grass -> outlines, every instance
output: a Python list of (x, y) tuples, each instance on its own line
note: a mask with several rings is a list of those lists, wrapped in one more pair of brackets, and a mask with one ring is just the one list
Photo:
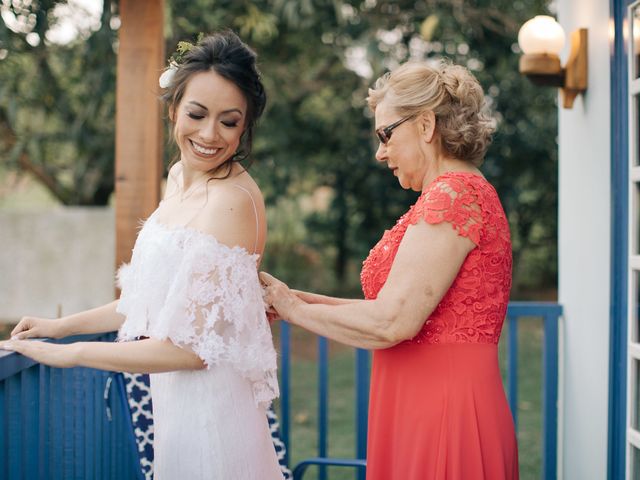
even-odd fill
[[(525, 319), (519, 322), (518, 336), (519, 340), (518, 397), (518, 433), (520, 476), (522, 480), (537, 480), (541, 478), (542, 460), (542, 321), (538, 319)], [(314, 336), (295, 328), (292, 331), (291, 381), (292, 387), (290, 394), (291, 415), (290, 438), (290, 465), (294, 466), (305, 458), (317, 456), (318, 450), (317, 425), (318, 394), (317, 385), (317, 365), (315, 360), (317, 340)], [(355, 458), (355, 375), (354, 350), (331, 343), (329, 362), (329, 436), (328, 443), (329, 457)], [(327, 478), (333, 480), (351, 480), (355, 479), (354, 468), (328, 468)], [(508, 332), (505, 325), (500, 346), (501, 369), (506, 388), (506, 340)], [(317, 480), (317, 467), (310, 467), (304, 476), (304, 480)]]

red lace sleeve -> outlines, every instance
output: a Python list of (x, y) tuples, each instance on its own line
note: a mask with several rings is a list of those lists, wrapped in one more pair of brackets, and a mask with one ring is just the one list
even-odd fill
[(483, 225), (482, 211), (477, 190), (467, 181), (463, 178), (437, 178), (418, 199), (411, 223), (415, 223), (420, 219), (424, 219), (427, 223), (434, 224), (445, 222), (450, 223), (460, 236), (467, 237), (477, 245), (480, 245)]

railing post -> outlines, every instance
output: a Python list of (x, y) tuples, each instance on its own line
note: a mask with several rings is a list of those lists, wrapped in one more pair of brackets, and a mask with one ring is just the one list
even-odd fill
[(38, 474), (37, 478), (46, 478), (50, 471), (50, 450), (49, 446), (51, 441), (50, 430), (49, 426), (51, 421), (50, 408), (50, 367), (41, 364), (38, 366), (39, 372), (39, 422), (38, 429), (40, 433), (38, 453)]
[[(356, 353), (356, 449), (356, 455), (357, 459), (366, 459), (367, 437), (368, 413), (369, 379), (369, 351), (357, 348)], [(366, 472), (359, 468), (357, 475), (359, 480), (364, 480)]]
[(507, 316), (508, 324), (508, 390), (509, 402), (511, 409), (515, 428), (517, 432), (518, 388), (518, 382), (517, 378), (518, 370), (518, 317), (514, 315)]
[(21, 447), (24, 442), (20, 416), (20, 407), (22, 403), (21, 392), (21, 384), (19, 374), (6, 380), (7, 404), (7, 420), (8, 428), (6, 434), (8, 439), (13, 440), (9, 443), (8, 450), (7, 467), (8, 473), (8, 478), (22, 478), (24, 474), (22, 466), (22, 457)]
[(280, 326), (281, 367), (281, 419), (281, 429), (282, 439), (286, 447), (285, 450), (284, 460), (286, 465), (289, 465), (290, 437), (290, 346), (290, 327), (287, 322), (281, 321)]
[(558, 313), (547, 313), (544, 317), (543, 375), (543, 452), (543, 479), (548, 480), (556, 479), (557, 461), (557, 410), (558, 388)]
[[(328, 342), (326, 338), (320, 336), (318, 339), (318, 380), (319, 392), (318, 415), (318, 456), (325, 459), (328, 455), (327, 448), (328, 414)], [(326, 467), (322, 464), (319, 468), (319, 480), (326, 480)]]

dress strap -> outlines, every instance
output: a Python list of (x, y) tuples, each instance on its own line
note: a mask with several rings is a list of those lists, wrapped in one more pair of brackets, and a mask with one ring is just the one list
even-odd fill
[(256, 220), (256, 232), (255, 243), (253, 253), (256, 253), (259, 235), (259, 221), (257, 209), (256, 204), (250, 192), (245, 188), (239, 185), (234, 183), (233, 185), (238, 188), (246, 192), (251, 200), (252, 202), (253, 207)]

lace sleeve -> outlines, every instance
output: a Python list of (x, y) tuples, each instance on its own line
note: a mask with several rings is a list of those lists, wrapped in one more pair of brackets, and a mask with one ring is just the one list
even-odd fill
[(460, 236), (467, 237), (477, 245), (480, 245), (482, 235), (483, 219), (479, 198), (474, 189), (460, 178), (444, 178), (435, 182), (422, 194), (417, 203), (411, 223), (415, 223), (420, 219), (432, 224), (436, 224), (444, 222), (450, 223)]
[[(148, 305), (144, 312), (138, 311), (133, 316), (145, 316), (146, 329), (140, 330), (141, 321), (125, 323), (119, 334), (121, 341), (143, 335), (159, 339), (169, 339), (176, 345), (190, 350), (199, 356), (209, 369), (218, 364), (229, 364), (251, 382), (256, 403), (265, 405), (278, 396), (276, 352), (273, 346), (270, 328), (265, 314), (262, 293), (256, 269), (256, 255), (251, 255), (239, 247), (231, 248), (219, 243), (212, 237), (202, 235), (190, 244), (184, 256), (174, 270), (159, 309), (154, 308), (155, 301), (137, 301), (138, 305)], [(149, 300), (157, 288), (148, 284), (143, 287)], [(118, 275), (125, 287), (130, 273), (126, 269)], [(137, 330), (128, 330), (127, 325), (138, 326)], [(126, 310), (126, 301), (121, 307)]]

